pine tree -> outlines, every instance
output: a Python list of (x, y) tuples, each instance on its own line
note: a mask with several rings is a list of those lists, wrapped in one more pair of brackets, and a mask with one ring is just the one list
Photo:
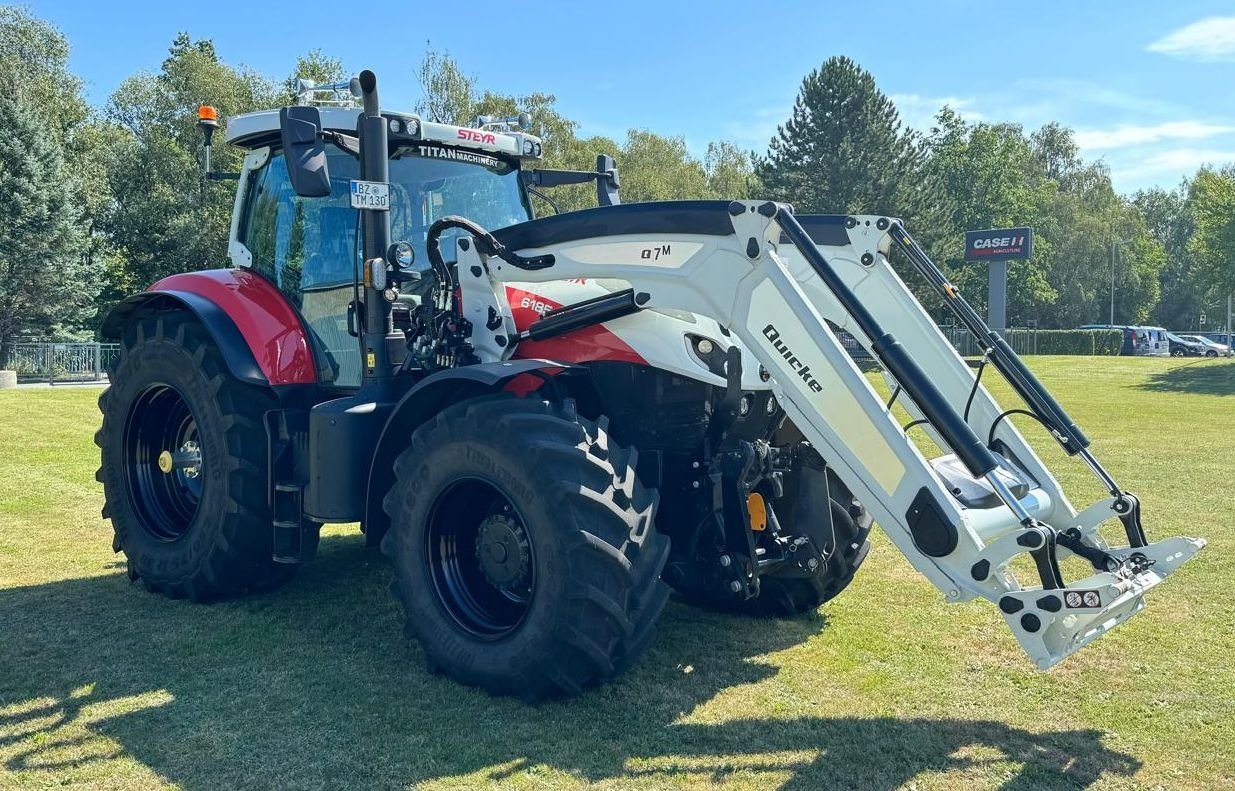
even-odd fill
[(72, 185), (67, 178), (58, 134), (43, 121), (20, 91), (9, 89), (0, 90), (0, 182), (0, 369), (7, 365), (14, 337), (21, 333), (42, 335), (67, 315), (90, 309), (98, 289), (98, 273), (92, 271), (79, 227), (80, 216), (71, 199)]
[(799, 213), (876, 213), (904, 217), (911, 228), (928, 229), (937, 225), (944, 197), (925, 174), (926, 150), (919, 136), (902, 125), (894, 104), (878, 89), (872, 76), (847, 57), (831, 57), (804, 79), (790, 119), (779, 127), (766, 155), (756, 163), (756, 174), (769, 196), (792, 204)]

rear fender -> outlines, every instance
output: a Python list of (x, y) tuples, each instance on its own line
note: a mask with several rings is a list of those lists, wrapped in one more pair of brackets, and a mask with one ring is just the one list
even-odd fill
[(399, 454), (406, 448), (415, 429), (452, 404), (468, 399), (505, 390), (526, 390), (508, 387), (513, 381), (535, 376), (554, 377), (558, 374), (582, 370), (568, 364), (539, 359), (531, 359), (479, 364), (441, 371), (427, 377), (406, 393), (393, 409), (375, 447), (369, 474), (363, 527), (368, 545), (376, 545), (389, 528), (389, 520), (382, 507), (382, 499), (395, 481), (394, 464)]
[(296, 310), (273, 284), (256, 274), (245, 270), (223, 269), (173, 275), (157, 282), (147, 291), (127, 298), (113, 307), (104, 320), (100, 332), (103, 338), (120, 339), (129, 324), (145, 316), (167, 310), (185, 310), (193, 314), (207, 330), (218, 347), (231, 374), (240, 381), (260, 385), (315, 384), (317, 372), (307, 333)]

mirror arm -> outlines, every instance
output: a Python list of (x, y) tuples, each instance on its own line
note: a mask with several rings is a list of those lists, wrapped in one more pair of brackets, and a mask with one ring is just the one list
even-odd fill
[(555, 201), (545, 193), (529, 185), (525, 185), (529, 193), (545, 201), (553, 210), (555, 214), (560, 214), (561, 210)]
[(323, 138), (327, 139), (334, 143), (336, 146), (354, 156), (359, 157), (360, 150), (359, 145), (359, 140), (357, 137), (348, 135), (332, 130), (323, 130), (322, 134)]

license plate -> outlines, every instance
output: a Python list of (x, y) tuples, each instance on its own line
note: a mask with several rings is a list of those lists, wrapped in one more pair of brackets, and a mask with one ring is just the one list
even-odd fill
[(385, 211), (389, 210), (389, 185), (384, 183), (356, 180), (351, 180), (350, 185), (350, 190), (351, 207), (361, 209)]

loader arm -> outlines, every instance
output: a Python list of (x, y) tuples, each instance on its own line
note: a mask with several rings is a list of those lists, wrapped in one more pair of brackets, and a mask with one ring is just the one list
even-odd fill
[[(735, 335), (771, 375), (774, 394), (786, 412), (865, 505), (910, 563), (954, 602), (980, 596), (996, 603), (1019, 642), (1039, 668), (1047, 668), (1143, 608), (1144, 594), (1205, 545), (1203, 539), (1173, 538), (1151, 544), (1139, 539), (1139, 509), (1133, 496), (1123, 493), (1087, 450), (1088, 441), (1020, 361), (961, 299), (953, 308), (990, 349), (988, 356), (1069, 452), (1082, 455), (1111, 491), (1111, 497), (1076, 513), (1054, 478), (959, 357), (886, 262), (892, 245), (898, 245), (945, 295), (958, 296), (897, 220), (879, 217), (811, 218), (804, 226), (786, 205), (748, 200), (633, 204), (565, 214), (458, 239), (458, 274), (463, 308), (473, 327), (472, 344), (482, 361), (508, 358), (517, 335), (502, 283), (609, 277), (630, 283), (638, 307), (683, 310), (713, 318)], [(918, 450), (828, 326), (828, 321), (851, 331), (883, 365), (910, 411), (928, 421), (931, 435), (956, 458), (930, 461)], [(1063, 581), (1057, 561), (1071, 551), (1094, 564), (1095, 573), (1080, 580)], [(1098, 524), (1112, 517), (1124, 518), (1129, 546), (1112, 547), (1097, 533)], [(1019, 580), (1008, 566), (1020, 554), (1032, 557), (1037, 579)], [(980, 501), (956, 494), (975, 487), (992, 495)], [(962, 409), (972, 390), (967, 420)]]

